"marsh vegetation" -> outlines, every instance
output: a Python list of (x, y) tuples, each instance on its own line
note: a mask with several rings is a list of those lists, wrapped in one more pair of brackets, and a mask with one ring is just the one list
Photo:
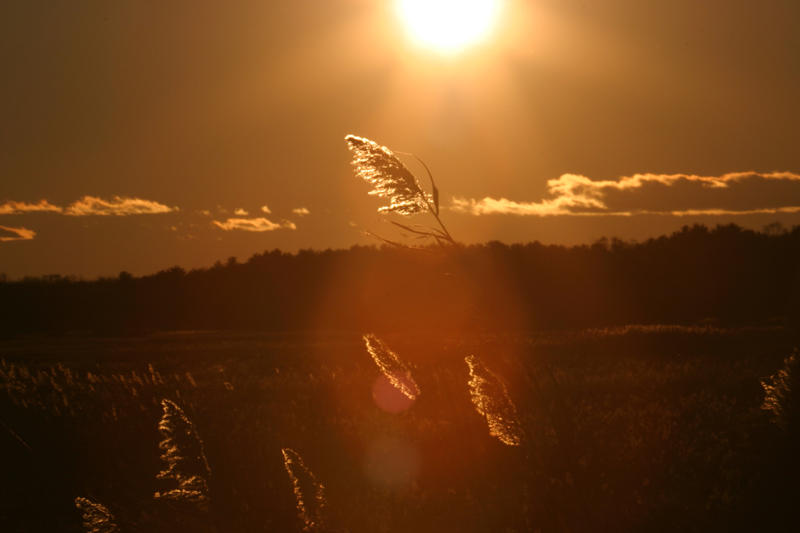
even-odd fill
[[(87, 512), (101, 518), (111, 515), (120, 531), (300, 531), (582, 531), (743, 530), (792, 523), (798, 490), (796, 454), (788, 432), (773, 422), (773, 411), (762, 409), (765, 397), (760, 381), (780, 370), (797, 339), (784, 327), (724, 329), (713, 327), (643, 326), (516, 335), (474, 335), (455, 338), (388, 334), (384, 340), (412, 373), (419, 394), (400, 410), (380, 407), (382, 369), (371, 358), (360, 335), (175, 333), (125, 339), (76, 337), (53, 340), (11, 340), (0, 343), (0, 411), (3, 466), (0, 520), (5, 531), (80, 531)], [(468, 384), (485, 370), (470, 370), (463, 358), (475, 353), (514, 404), (521, 442), (502, 443), (473, 404), (475, 389)], [(182, 459), (169, 451), (182, 434), (181, 451), (196, 450)], [(305, 497), (305, 509), (298, 514), (297, 492)], [(203, 441), (202, 455), (192, 440), (193, 434)], [(184, 429), (171, 434), (168, 425)]]

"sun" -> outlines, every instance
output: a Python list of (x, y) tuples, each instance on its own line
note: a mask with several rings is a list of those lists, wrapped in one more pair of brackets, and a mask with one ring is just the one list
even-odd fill
[(486, 39), (495, 25), (500, 9), (501, 0), (397, 0), (396, 5), (398, 13), (411, 37), (419, 44), (444, 54), (452, 54)]

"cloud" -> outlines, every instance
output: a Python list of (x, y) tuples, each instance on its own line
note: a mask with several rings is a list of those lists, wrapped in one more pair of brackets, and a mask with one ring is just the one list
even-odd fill
[(701, 176), (686, 174), (638, 174), (613, 180), (593, 180), (583, 175), (567, 174), (547, 182), (550, 197), (535, 202), (523, 202), (487, 197), (480, 200), (460, 198), (453, 198), (450, 210), (474, 215), (507, 214), (526, 216), (630, 216), (640, 214), (652, 214), (682, 216), (713, 215), (739, 215), (769, 213), (800, 213), (800, 174), (785, 172), (760, 173), (752, 171), (726, 174), (719, 176)]
[(788, 207), (769, 208), (742, 210), (708, 209), (692, 209), (680, 211), (673, 211), (665, 214), (676, 216), (697, 216), (701, 215), (710, 216), (733, 215), (773, 214), (784, 213), (800, 213), (800, 206), (786, 206)]
[(211, 222), (218, 227), (226, 231), (238, 230), (242, 231), (259, 232), (273, 231), (280, 229), (296, 229), (296, 224), (285, 220), (281, 223), (276, 223), (262, 217), (258, 218), (229, 218), (223, 222), (215, 220)]
[(299, 207), (292, 210), (292, 213), (298, 216), (305, 216), (310, 214), (310, 212), (307, 208), (303, 207)]
[(24, 202), (8, 201), (0, 205), (0, 215), (18, 214), (32, 212), (53, 212), (60, 213), (64, 210), (61, 207), (51, 204), (47, 200), (43, 199), (36, 203), (28, 203)]
[(496, 199), (490, 197), (486, 197), (481, 200), (470, 199), (454, 197), (450, 209), (457, 212), (466, 213), (474, 215), (503, 214), (509, 214), (525, 216), (546, 216), (572, 214), (567, 210), (553, 201), (545, 200), (541, 202), (518, 202), (503, 198)]
[(266, 214), (270, 214), (271, 212), (270, 208), (266, 205), (262, 205), (264, 206), (261, 206), (261, 211)]
[(241, 216), (246, 216), (249, 214), (248, 211), (242, 208), (238, 208), (234, 210), (234, 215)]
[(16, 228), (14, 227), (0, 226), (0, 242), (6, 242), (24, 240), (32, 240), (36, 235), (35, 231), (22, 227)]
[(103, 216), (123, 216), (145, 214), (159, 214), (172, 212), (178, 210), (178, 208), (165, 205), (154, 201), (136, 198), (114, 196), (111, 200), (105, 200), (99, 197), (85, 196), (83, 198), (71, 204), (64, 209), (64, 214), (72, 216), (88, 216), (92, 215)]
[(171, 207), (154, 201), (136, 198), (114, 196), (111, 200), (105, 200), (101, 198), (92, 196), (86, 196), (65, 207), (55, 205), (44, 199), (36, 203), (8, 201), (0, 205), (0, 215), (10, 215), (41, 212), (49, 212), (72, 216), (80, 216), (99, 215), (103, 216), (112, 215), (120, 216), (142, 214), (157, 214), (177, 211), (178, 207)]

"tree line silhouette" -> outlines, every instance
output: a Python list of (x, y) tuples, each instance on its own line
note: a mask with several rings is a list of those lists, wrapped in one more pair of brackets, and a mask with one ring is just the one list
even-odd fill
[(138, 278), (124, 271), (118, 277), (84, 280), (56, 275), (9, 280), (0, 275), (0, 335), (7, 337), (45, 333), (137, 334), (160, 330), (216, 330), (297, 331), (322, 330), (455, 332), (600, 327), (633, 323), (800, 324), (800, 225), (787, 230), (773, 224), (758, 232), (731, 225), (708, 227), (694, 224), (672, 234), (638, 243), (612, 239), (579, 246), (544, 245), (538, 242), (508, 245), (498, 242), (449, 248), (408, 249), (388, 246), (288, 253), (277, 250), (256, 254), (243, 263), (233, 258), (210, 267), (186, 271), (178, 266)]

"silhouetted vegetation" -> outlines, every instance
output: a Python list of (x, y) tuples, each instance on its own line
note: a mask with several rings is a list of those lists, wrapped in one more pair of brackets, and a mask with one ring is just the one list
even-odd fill
[[(402, 531), (480, 533), (499, 531), (585, 532), (608, 531), (795, 531), (797, 523), (798, 474), (797, 443), (762, 405), (770, 397), (758, 383), (781, 369), (794, 341), (783, 327), (724, 329), (711, 327), (639, 326), (592, 331), (416, 339), (402, 333), (385, 338), (413, 372), (419, 393), (398, 412), (377, 400), (384, 373), (356, 334), (172, 333), (125, 339), (75, 337), (0, 341), (0, 530), (12, 532), (70, 532), (101, 531), (178, 533), (186, 531), (249, 533), (258, 531), (391, 532)], [(781, 385), (781, 413), (795, 409), (790, 389)], [(476, 353), (483, 369), (471, 368), (463, 357)], [(504, 440), (510, 421), (521, 439)], [(513, 418), (503, 414), (513, 400)]]
[[(270, 252), (187, 272), (177, 266), (150, 276), (83, 281), (56, 276), (0, 282), (2, 341), (0, 345), (0, 452), (7, 481), (0, 483), (0, 527), (13, 531), (261, 531), (647, 531), (779, 529), (796, 522), (795, 502), (800, 495), (797, 415), (797, 304), (800, 293), (800, 229), (767, 228), (761, 233), (730, 226), (694, 226), (641, 244), (602, 240), (588, 247), (497, 244), (419, 249), (358, 247), (337, 251)], [(162, 332), (158, 330), (251, 330), (247, 332)], [(93, 334), (148, 334), (115, 339)]]
[(81, 332), (105, 334), (133, 334), (159, 330), (212, 330), (229, 329), (271, 331), (306, 330), (396, 331), (525, 330), (603, 326), (632, 323), (710, 323), (725, 324), (797, 322), (800, 297), (800, 227), (782, 231), (771, 227), (760, 233), (729, 224), (711, 229), (696, 225), (667, 236), (636, 243), (604, 239), (591, 245), (568, 247), (536, 243), (507, 245), (497, 242), (471, 246), (414, 250), (392, 247), (354, 247), (348, 250), (302, 251), (294, 255), (276, 250), (255, 255), (242, 264), (233, 258), (209, 268), (185, 271), (178, 266), (140, 278), (123, 271), (118, 278), (87, 281), (54, 276), (0, 282), (0, 335)]

